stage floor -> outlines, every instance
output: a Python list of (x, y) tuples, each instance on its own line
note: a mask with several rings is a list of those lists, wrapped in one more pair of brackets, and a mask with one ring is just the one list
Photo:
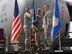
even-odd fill
[(36, 52), (32, 51), (34, 52), (29, 52), (17, 51), (6, 51), (8, 52), (1, 51), (0, 54), (60, 54), (58, 53), (65, 54), (72, 54), (72, 50), (66, 50), (62, 52), (63, 51), (59, 52), (61, 51), (56, 52), (58, 51), (51, 51), (48, 50), (44, 51), (40, 51)]

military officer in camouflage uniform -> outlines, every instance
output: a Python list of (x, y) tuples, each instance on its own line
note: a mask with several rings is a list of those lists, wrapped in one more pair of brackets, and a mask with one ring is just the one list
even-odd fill
[(30, 48), (31, 35), (31, 11), (30, 13), (31, 9), (32, 8), (28, 7), (27, 6), (26, 11), (24, 15), (24, 27), (25, 39), (25, 50), (29, 50)]
[(42, 26), (43, 22), (43, 18), (41, 14), (41, 9), (39, 8), (38, 7), (36, 17), (38, 24), (38, 31), (36, 37), (36, 45), (37, 45), (39, 49), (43, 49), (44, 47), (44, 34)]
[(50, 36), (52, 24), (52, 14), (50, 10), (49, 9), (49, 5), (45, 5), (47, 6), (44, 6), (45, 10), (45, 14), (43, 19), (43, 23), (44, 33), (46, 46), (45, 49), (50, 49), (50, 42), (51, 44)]

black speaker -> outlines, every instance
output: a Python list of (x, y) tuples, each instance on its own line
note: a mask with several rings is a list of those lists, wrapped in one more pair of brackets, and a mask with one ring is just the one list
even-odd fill
[(69, 24), (67, 23), (66, 22), (65, 33), (64, 35), (67, 37), (69, 36), (67, 36), (68, 32), (67, 34), (69, 28)]
[(14, 52), (6, 52), (6, 54), (18, 54), (20, 53), (16, 52), (12, 51)]
[(1, 51), (0, 50), (0, 54), (5, 54), (5, 52)]

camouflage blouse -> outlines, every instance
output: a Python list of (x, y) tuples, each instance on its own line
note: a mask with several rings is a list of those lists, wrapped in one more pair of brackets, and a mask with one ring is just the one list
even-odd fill
[(36, 16), (38, 24), (38, 30), (42, 30), (42, 26), (43, 22), (42, 20), (43, 20), (42, 16), (37, 14)]

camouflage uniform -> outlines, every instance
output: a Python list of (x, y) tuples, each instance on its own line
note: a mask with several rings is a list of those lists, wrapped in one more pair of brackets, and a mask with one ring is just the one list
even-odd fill
[(47, 11), (43, 19), (43, 26), (44, 30), (45, 42), (48, 47), (49, 47), (50, 43), (51, 43), (50, 39), (50, 35), (52, 24), (52, 15), (51, 11)]
[(42, 15), (37, 14), (36, 16), (38, 24), (38, 30), (36, 38), (36, 42), (37, 46), (43, 49), (44, 45), (44, 32), (42, 27), (43, 21)]
[(28, 50), (30, 47), (31, 35), (31, 14), (27, 12), (26, 12), (24, 16), (24, 27), (25, 39), (25, 50)]

